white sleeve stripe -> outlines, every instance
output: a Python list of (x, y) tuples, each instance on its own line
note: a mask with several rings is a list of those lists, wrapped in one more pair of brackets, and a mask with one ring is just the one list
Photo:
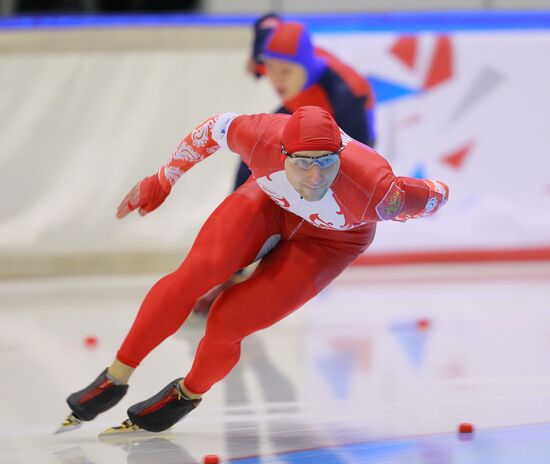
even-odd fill
[(235, 113), (224, 113), (219, 115), (212, 129), (212, 137), (220, 147), (225, 149), (230, 150), (227, 140), (227, 136), (229, 127), (231, 123), (239, 114)]

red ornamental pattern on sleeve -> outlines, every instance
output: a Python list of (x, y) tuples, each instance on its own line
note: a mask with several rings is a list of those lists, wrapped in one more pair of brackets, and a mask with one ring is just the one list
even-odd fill
[(170, 186), (173, 186), (175, 183), (183, 173), (183, 172), (180, 168), (167, 166), (164, 169), (164, 175)]
[(205, 155), (201, 154), (196, 151), (187, 143), (185, 138), (181, 143), (176, 151), (173, 156), (174, 159), (182, 160), (186, 161), (190, 163), (196, 163), (204, 159)]
[(159, 173), (159, 179), (167, 191), (175, 184), (181, 175), (196, 164), (217, 151), (220, 147), (212, 137), (212, 129), (218, 117), (217, 115), (206, 121), (195, 129), (184, 138), (166, 165), (162, 167)]
[(201, 125), (194, 130), (191, 135), (192, 139), (193, 145), (197, 147), (202, 147), (206, 145), (209, 140), (213, 140), (211, 138), (212, 128), (217, 120), (218, 116), (214, 116), (216, 117), (211, 118)]

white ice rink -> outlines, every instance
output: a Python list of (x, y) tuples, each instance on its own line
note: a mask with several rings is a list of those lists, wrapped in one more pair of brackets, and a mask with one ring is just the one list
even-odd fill
[[(158, 276), (141, 276), (0, 281), (0, 463), (116, 464), (121, 463), (202, 463), (206, 454), (219, 454), (222, 463), (272, 463), (543, 464), (550, 460), (550, 263), (351, 268), (311, 303), (283, 322), (246, 340), (240, 365), (208, 393), (199, 408), (166, 434), (103, 443), (96, 436), (105, 428), (123, 420), (127, 406), (151, 396), (175, 378), (186, 374), (205, 322), (195, 316), (146, 359), (134, 375), (128, 395), (116, 407), (80, 429), (60, 436), (52, 434), (68, 412), (65, 396), (91, 382), (112, 359), (132, 321), (143, 295)], [(468, 437), (455, 432), (461, 422), (474, 423), (476, 432)], [(88, 336), (98, 337), (97, 347), (87, 347), (83, 341)]]

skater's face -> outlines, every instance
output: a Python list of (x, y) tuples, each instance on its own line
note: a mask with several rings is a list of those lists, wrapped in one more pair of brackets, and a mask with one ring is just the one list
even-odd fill
[(284, 100), (291, 99), (301, 92), (306, 82), (307, 75), (305, 69), (301, 66), (290, 61), (268, 58), (270, 59), (265, 59), (266, 74), (278, 95)]
[[(331, 157), (331, 151), (300, 151), (292, 154), (293, 158), (287, 157), (284, 164), (286, 175), (290, 183), (299, 194), (307, 201), (318, 201), (323, 197), (336, 177), (340, 167), (340, 161), (339, 156)], [(309, 162), (308, 158), (313, 159), (318, 158), (318, 162)]]

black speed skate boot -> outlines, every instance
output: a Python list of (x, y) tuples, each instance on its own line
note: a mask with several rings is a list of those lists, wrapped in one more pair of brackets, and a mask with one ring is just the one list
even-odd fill
[(56, 433), (74, 429), (80, 427), (83, 421), (91, 421), (99, 414), (106, 411), (114, 406), (124, 397), (128, 389), (128, 384), (122, 384), (108, 374), (106, 368), (92, 383), (83, 389), (72, 394), (67, 399), (67, 403), (72, 411)]
[(132, 423), (147, 431), (156, 432), (160, 432), (169, 428), (183, 418), (200, 404), (201, 399), (191, 400), (184, 394), (179, 383), (184, 378), (179, 378), (170, 383), (158, 393), (152, 397), (144, 401), (135, 404), (128, 409), (128, 416)]
[(183, 418), (200, 404), (201, 399), (190, 400), (183, 392), (180, 385), (181, 377), (171, 382), (157, 394), (146, 400), (133, 405), (127, 411), (129, 419), (125, 420), (121, 426), (110, 428), (100, 434), (100, 436), (130, 432), (137, 432), (144, 430), (150, 432), (161, 432), (166, 430)]

